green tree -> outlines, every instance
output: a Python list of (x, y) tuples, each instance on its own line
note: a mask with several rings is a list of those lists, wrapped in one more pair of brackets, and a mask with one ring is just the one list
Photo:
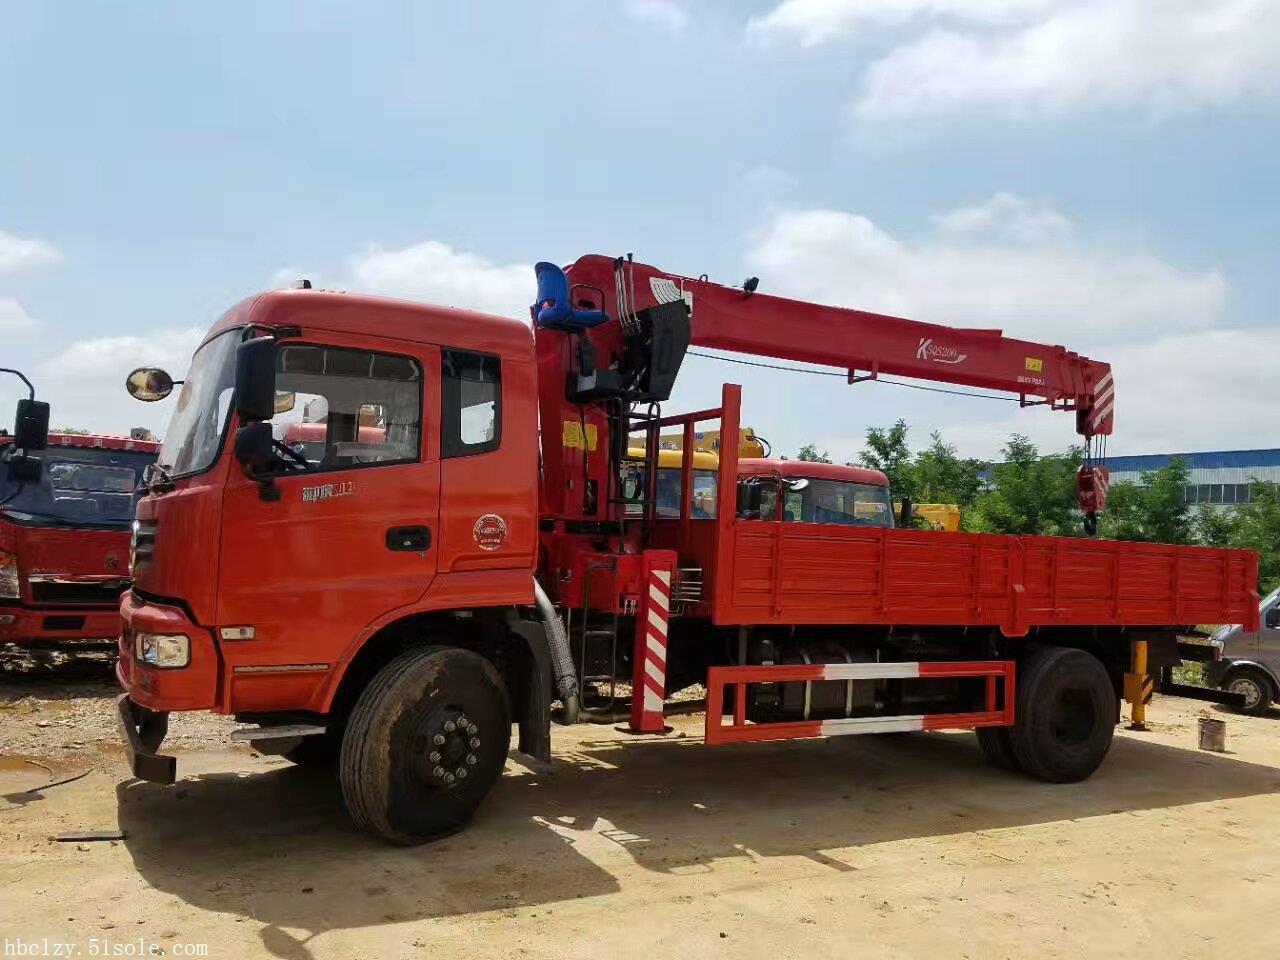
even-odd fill
[(801, 447), (797, 455), (797, 459), (801, 461), (824, 463), (830, 463), (832, 462), (825, 450), (821, 451), (813, 444), (807, 444)]
[(1237, 505), (1231, 512), (1230, 527), (1230, 545), (1257, 550), (1260, 556), (1259, 589), (1268, 592), (1280, 584), (1280, 484), (1254, 481), (1251, 490), (1251, 503)]
[(940, 434), (935, 431), (931, 436), (931, 445), (917, 454), (913, 467), (915, 492), (920, 502), (956, 504), (963, 508), (971, 507), (977, 498), (982, 486), (982, 474), (985, 464), (978, 460), (960, 458), (955, 447), (944, 442)]
[(1138, 483), (1117, 483), (1111, 487), (1106, 508), (1100, 517), (1100, 532), (1102, 536), (1113, 539), (1179, 544), (1190, 544), (1199, 540), (1196, 518), (1185, 502), (1184, 493), (1190, 474), (1184, 460), (1175, 457), (1169, 464), (1156, 470), (1140, 472)]
[(966, 529), (1013, 534), (1073, 535), (1081, 531), (1080, 519), (1075, 515), (1075, 476), (1083, 457), (1083, 450), (1073, 447), (1063, 454), (1041, 455), (1036, 445), (1027, 437), (1014, 433), (1003, 449), (1003, 461), (991, 467), (990, 489), (978, 497), (973, 509), (966, 513), (964, 523)]
[(895, 497), (907, 497), (917, 501), (915, 473), (912, 455), (907, 442), (909, 426), (900, 419), (890, 428), (869, 428), (866, 435), (866, 444), (859, 458), (860, 465), (883, 472), (886, 476)]

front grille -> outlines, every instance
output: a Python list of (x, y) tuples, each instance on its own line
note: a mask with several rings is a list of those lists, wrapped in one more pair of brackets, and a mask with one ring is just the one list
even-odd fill
[(74, 604), (117, 605), (121, 595), (128, 586), (128, 580), (123, 578), (106, 581), (77, 581), (33, 578), (29, 581), (33, 602), (40, 604)]
[(56, 615), (43, 617), (43, 629), (53, 631), (78, 630), (84, 628), (85, 616)]

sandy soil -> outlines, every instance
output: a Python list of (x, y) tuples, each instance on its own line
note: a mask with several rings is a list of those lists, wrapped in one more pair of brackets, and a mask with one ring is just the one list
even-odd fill
[[(705, 749), (698, 716), (676, 718), (674, 735), (633, 740), (606, 726), (559, 730), (552, 770), (536, 773), (512, 759), (505, 779), (467, 832), (431, 846), (400, 850), (362, 836), (348, 825), (332, 775), (297, 769), (225, 742), (228, 720), (181, 717), (173, 726), (182, 782), (166, 789), (129, 780), (116, 747), (110, 682), (99, 677), (0, 680), (0, 941), (68, 941), (87, 957), (95, 947), (153, 946), (167, 956), (184, 944), (208, 944), (207, 957), (648, 957), (1098, 957), (1142, 952), (1159, 958), (1269, 956), (1275, 952), (1270, 924), (1280, 855), (1280, 717), (1228, 718), (1228, 755), (1196, 750), (1197, 703), (1166, 698), (1154, 706), (1151, 733), (1122, 732), (1103, 770), (1084, 785), (1050, 786), (986, 768), (970, 734), (929, 734)], [(123, 842), (53, 843), (58, 831), (119, 829)], [(84, 771), (82, 779), (41, 791), (39, 784)]]

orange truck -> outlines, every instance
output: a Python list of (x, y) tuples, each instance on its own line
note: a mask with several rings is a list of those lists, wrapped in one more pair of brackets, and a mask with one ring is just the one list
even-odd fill
[(0, 642), (31, 648), (50, 648), (81, 641), (115, 642), (119, 634), (119, 601), (129, 583), (128, 564), (132, 522), (146, 467), (155, 460), (158, 444), (151, 441), (104, 435), (48, 433), (48, 407), (35, 401), (33, 397), (19, 404), (18, 422), (14, 432), (0, 431)]
[[(614, 679), (630, 683), (626, 720), (634, 732), (661, 736), (671, 694), (704, 684), (707, 745), (899, 731), (972, 729), (990, 762), (1052, 783), (1084, 780), (1104, 761), (1125, 699), (1139, 723), (1156, 672), (1180, 661), (1182, 624), (1257, 621), (1257, 555), (1248, 551), (1116, 542), (1080, 537), (1005, 536), (896, 527), (883, 475), (786, 461), (744, 463), (735, 444), (721, 449), (713, 470), (692, 455), (662, 461), (661, 438), (677, 432), (690, 451), (700, 430), (740, 435), (742, 388), (725, 383), (717, 407), (684, 412), (665, 409), (690, 345), (847, 369), (850, 385), (889, 374), (994, 390), (1071, 415), (1088, 451), (1114, 428), (1115, 389), (1109, 366), (1061, 347), (769, 296), (755, 278), (736, 288), (674, 274), (626, 259), (589, 255), (566, 267), (538, 263), (531, 322), (377, 297), (303, 289), (255, 295), (226, 311), (196, 351), (136, 518), (132, 551), (133, 586), (120, 602), (119, 722), (135, 776), (172, 784), (178, 761), (160, 750), (172, 711), (213, 710), (241, 721), (232, 736), (300, 763), (336, 763), (349, 813), (360, 827), (396, 843), (418, 843), (460, 828), (500, 779), (515, 728), (520, 752), (548, 760), (552, 724), (612, 719), (615, 704), (599, 690)], [(1106, 502), (1106, 470), (1088, 457), (1078, 479), (1082, 524), (1088, 531)], [(140, 399), (159, 399), (174, 383), (160, 370), (132, 374), (127, 386)]]

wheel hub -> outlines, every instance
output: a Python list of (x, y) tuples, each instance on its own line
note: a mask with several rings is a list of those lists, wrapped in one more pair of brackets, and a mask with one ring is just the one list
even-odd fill
[(418, 743), (419, 773), (425, 778), (447, 787), (464, 780), (473, 773), (478, 760), (478, 753), (483, 743), (479, 726), (458, 708), (446, 708), (435, 712), (426, 720)]
[(1245, 699), (1245, 708), (1250, 709), (1256, 706), (1260, 697), (1260, 692), (1256, 684), (1250, 680), (1242, 678), (1238, 678), (1231, 683), (1228, 688), (1229, 692), (1243, 695)]

